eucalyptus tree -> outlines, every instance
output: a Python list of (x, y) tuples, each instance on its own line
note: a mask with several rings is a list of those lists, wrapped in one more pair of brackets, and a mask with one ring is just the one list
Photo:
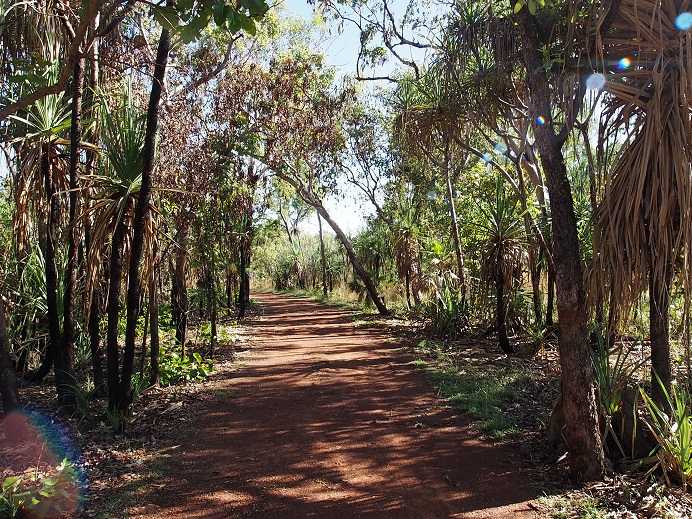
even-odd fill
[(372, 280), (361, 264), (347, 236), (325, 209), (320, 194), (333, 186), (335, 173), (340, 169), (339, 160), (343, 145), (341, 125), (344, 105), (350, 101), (352, 90), (347, 87), (336, 89), (333, 84), (333, 72), (324, 67), (322, 56), (306, 49), (293, 49), (288, 53), (272, 57), (265, 69), (257, 64), (236, 69), (233, 77), (221, 83), (216, 95), (217, 105), (216, 113), (237, 113), (236, 119), (222, 122), (236, 133), (235, 140), (244, 142), (245, 152), (267, 166), (279, 178), (291, 186), (305, 203), (313, 207), (330, 227), (344, 246), (355, 269), (363, 281), (375, 305), (382, 314), (388, 311)]

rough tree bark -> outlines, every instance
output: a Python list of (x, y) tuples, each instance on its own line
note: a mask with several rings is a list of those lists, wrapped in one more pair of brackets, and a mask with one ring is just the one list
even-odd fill
[(63, 402), (69, 390), (70, 381), (66, 371), (67, 367), (62, 354), (62, 341), (58, 301), (58, 293), (59, 285), (56, 261), (57, 230), (59, 215), (59, 202), (55, 185), (54, 173), (51, 164), (51, 149), (50, 144), (43, 144), (41, 155), (41, 168), (45, 186), (45, 190), (48, 207), (48, 216), (46, 228), (45, 268), (46, 286), (46, 296), (48, 327), (49, 332), (48, 341), (48, 353), (53, 359), (56, 387), (59, 401)]
[(69, 386), (66, 391), (61, 391), (58, 387), (59, 404), (66, 412), (71, 413), (75, 411), (77, 407), (76, 395), (72, 389), (75, 385), (73, 370), (75, 334), (74, 324), (75, 296), (77, 281), (78, 257), (78, 243), (76, 226), (78, 195), (78, 171), (79, 165), (80, 143), (82, 136), (82, 107), (85, 58), (76, 60), (73, 71), (71, 124), (70, 133), (69, 196), (69, 209), (68, 252), (63, 303), (63, 328), (61, 344), (61, 350), (56, 358), (55, 369), (62, 372), (59, 378), (63, 379)]
[(544, 63), (540, 48), (538, 32), (534, 19), (525, 5), (516, 15), (519, 32), (519, 40), (526, 73), (525, 83), (529, 91), (529, 114), (532, 119), (536, 145), (547, 180), (553, 224), (554, 248), (554, 260), (556, 272), (557, 303), (559, 322), (559, 349), (560, 353), (562, 408), (565, 424), (564, 432), (569, 452), (570, 466), (576, 477), (586, 481), (603, 479), (604, 471), (604, 455), (600, 434), (593, 382), (588, 339), (586, 306), (579, 251), (578, 234), (571, 190), (562, 151), (567, 131), (556, 135), (551, 116), (551, 96), (550, 87), (543, 67)]
[(670, 301), (669, 294), (671, 279), (671, 267), (667, 267), (663, 285), (657, 282), (653, 274), (649, 274), (649, 303), (651, 359), (651, 393), (653, 401), (662, 409), (669, 409), (666, 393), (670, 394), (672, 377), (671, 372), (669, 330)]
[(140, 267), (146, 232), (146, 223), (151, 197), (152, 179), (155, 157), (155, 144), (157, 132), (159, 107), (170, 47), (170, 31), (164, 28), (160, 35), (147, 113), (145, 138), (143, 152), (142, 179), (133, 221), (133, 237), (131, 245), (127, 298), (126, 332), (121, 375), (118, 385), (116, 406), (120, 412), (127, 412), (132, 399), (131, 382), (134, 366), (136, 325), (139, 314), (140, 294), (141, 290)]
[(120, 310), (120, 297), (123, 263), (123, 244), (126, 232), (125, 222), (121, 220), (117, 225), (111, 241), (110, 262), (108, 271), (109, 277), (109, 286), (107, 302), (107, 336), (106, 340), (108, 408), (115, 411), (116, 407), (119, 373), (118, 321)]

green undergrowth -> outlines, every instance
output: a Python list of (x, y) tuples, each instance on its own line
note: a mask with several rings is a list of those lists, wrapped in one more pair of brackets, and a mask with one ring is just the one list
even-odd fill
[(606, 511), (602, 509), (597, 499), (589, 496), (580, 495), (574, 496), (555, 496), (543, 497), (539, 499), (539, 504), (543, 507), (547, 509), (547, 517), (554, 519), (606, 519), (608, 516)]
[(426, 373), (437, 390), (453, 407), (478, 421), (477, 428), (495, 439), (507, 439), (518, 436), (520, 432), (512, 415), (506, 411), (513, 403), (519, 387), (527, 375), (521, 366), (506, 366), (459, 364), (450, 353), (446, 352), (436, 343), (425, 340), (420, 342), (415, 350), (419, 357), (412, 363), (420, 370)]

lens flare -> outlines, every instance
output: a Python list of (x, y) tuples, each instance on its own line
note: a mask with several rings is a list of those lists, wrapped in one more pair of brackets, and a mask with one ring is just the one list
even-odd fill
[(547, 121), (545, 117), (543, 116), (538, 116), (536, 120), (539, 125), (543, 125), (546, 124)]
[(490, 153), (486, 153), (482, 156), (482, 160), (487, 164), (492, 162), (493, 160), (493, 158), (491, 154)]
[(623, 57), (618, 63), (618, 67), (623, 70), (628, 69), (631, 65), (631, 60), (627, 57)]
[(692, 12), (684, 12), (677, 16), (675, 23), (676, 27), (680, 30), (686, 31), (692, 28)]
[(502, 143), (496, 143), (494, 147), (494, 149), (497, 154), (505, 156), (507, 154), (508, 150), (506, 146)]
[(586, 82), (587, 88), (591, 90), (600, 90), (604, 87), (606, 83), (606, 79), (605, 75), (600, 73), (590, 75)]
[(42, 475), (34, 483), (53, 484), (55, 492), (38, 495), (41, 510), (54, 511), (61, 511), (61, 517), (70, 517), (77, 511), (83, 501), (86, 478), (78, 449), (68, 430), (54, 419), (34, 409), (24, 408), (7, 415), (0, 420), (0, 446), (8, 446), (19, 455), (13, 457), (13, 469), (20, 471), (16, 475), (23, 478), (22, 471), (28, 468), (34, 468), (36, 473)]

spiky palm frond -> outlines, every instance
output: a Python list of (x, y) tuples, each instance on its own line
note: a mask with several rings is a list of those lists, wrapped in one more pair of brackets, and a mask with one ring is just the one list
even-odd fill
[(642, 122), (635, 128), (635, 133), (609, 174), (604, 198), (596, 215), (597, 272), (612, 272), (612, 281), (618, 308), (627, 309), (647, 287), (647, 273), (658, 286), (663, 286), (666, 274), (682, 255), (684, 261), (680, 265), (683, 279), (689, 280), (692, 270), (689, 248), (692, 243), (692, 115), (690, 103), (692, 99), (692, 33), (676, 28), (676, 16), (690, 9), (690, 2), (622, 0), (610, 30), (603, 38), (603, 58), (607, 67), (626, 57), (631, 65), (608, 75), (606, 90), (611, 96), (603, 116), (615, 125), (623, 126), (635, 119)]
[(479, 231), (485, 238), (482, 245), (481, 254), (481, 278), (489, 285), (495, 282), (500, 275), (507, 289), (511, 289), (517, 286), (520, 281), (527, 262), (527, 243), (522, 220), (517, 201), (510, 198), (505, 194), (503, 181), (498, 177), (495, 192), (495, 199), (491, 202), (479, 202), (478, 207), (484, 218), (475, 223)]
[[(90, 205), (81, 218), (93, 218), (91, 244), (88, 260), (87, 292), (91, 301), (102, 264), (104, 251), (108, 248), (111, 238), (118, 223), (133, 216), (137, 195), (141, 186), (143, 153), (145, 130), (145, 112), (139, 109), (134, 102), (131, 89), (126, 85), (119, 104), (116, 108), (112, 108), (105, 97), (101, 96), (100, 114), (102, 119), (104, 155), (101, 166), (101, 174), (89, 178), (92, 193)], [(124, 251), (128, 251), (129, 233), (126, 233)]]
[[(9, 119), (14, 123), (8, 127), (9, 140), (15, 145), (18, 152), (17, 176), (14, 180), (15, 202), (16, 207), (14, 224), (18, 253), (21, 257), (29, 247), (32, 223), (31, 211), (37, 212), (40, 219), (44, 221), (47, 207), (41, 161), (44, 154), (48, 154), (48, 159), (51, 163), (51, 170), (56, 191), (62, 194), (68, 190), (67, 166), (59, 150), (61, 146), (69, 145), (69, 141), (60, 137), (69, 129), (71, 121), (71, 104), (69, 99), (65, 99), (64, 92), (46, 96), (36, 101), (22, 116), (12, 115)], [(50, 80), (58, 75), (57, 62), (45, 70), (44, 76)]]

